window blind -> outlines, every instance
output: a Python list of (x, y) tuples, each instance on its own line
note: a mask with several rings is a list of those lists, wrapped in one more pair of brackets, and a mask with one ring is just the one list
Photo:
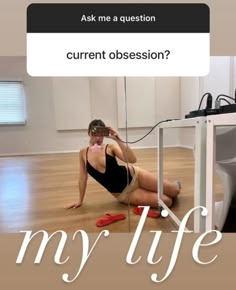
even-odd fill
[(24, 94), (23, 83), (21, 82), (6, 82), (0, 81), (0, 124), (21, 124), (25, 123), (26, 120), (25, 115), (25, 98)]

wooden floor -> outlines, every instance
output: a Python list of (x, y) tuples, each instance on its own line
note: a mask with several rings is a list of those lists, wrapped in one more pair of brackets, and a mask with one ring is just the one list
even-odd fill
[[(66, 154), (53, 154), (13, 157), (0, 157), (0, 232), (18, 232), (21, 230), (45, 230), (49, 232), (53, 232), (57, 230), (63, 230), (67, 232), (73, 232), (77, 230), (82, 229), (88, 232), (99, 232), (103, 229), (107, 229), (111, 232), (123, 233), (134, 232), (137, 226), (140, 217), (132, 213), (132, 206), (128, 206), (120, 203), (109, 193), (89, 176), (87, 190), (83, 205), (77, 209), (64, 210), (64, 205), (76, 199), (78, 195), (78, 190), (77, 186), (79, 171), (78, 153), (68, 153)], [(193, 171), (194, 162), (192, 150), (180, 148), (166, 148), (164, 151), (164, 178), (171, 180), (180, 180), (182, 184), (182, 190), (176, 203), (171, 210), (181, 219), (193, 206), (193, 194), (194, 182), (193, 178), (194, 170)], [(138, 159), (137, 165), (142, 167), (157, 174), (157, 153), (156, 149), (140, 149), (135, 151)], [(164, 232), (169, 232), (176, 229), (176, 226), (170, 218), (159, 218), (157, 219), (147, 218), (143, 231), (160, 230)], [(112, 213), (110, 214), (122, 213), (126, 214), (126, 219), (101, 228), (96, 227), (96, 220), (106, 213)], [(188, 226), (189, 229), (193, 229), (193, 219), (191, 216)], [(220, 195), (221, 188), (220, 183), (217, 188)]]

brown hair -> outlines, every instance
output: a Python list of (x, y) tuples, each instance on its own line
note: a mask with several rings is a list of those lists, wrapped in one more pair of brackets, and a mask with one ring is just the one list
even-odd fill
[(95, 119), (91, 121), (88, 127), (88, 132), (89, 134), (92, 128), (93, 127), (98, 126), (105, 127), (105, 123), (101, 120), (99, 119)]

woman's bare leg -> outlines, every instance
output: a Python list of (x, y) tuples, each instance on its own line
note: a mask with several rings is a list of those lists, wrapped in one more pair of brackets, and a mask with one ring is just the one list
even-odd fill
[[(152, 192), (139, 188), (134, 191), (130, 193), (129, 194), (127, 201), (123, 202), (127, 204), (129, 203), (136, 206), (141, 205), (145, 206), (149, 206), (153, 208), (159, 208), (158, 200), (158, 196), (157, 192)], [(163, 202), (169, 207), (171, 207), (172, 203), (172, 198), (164, 194), (163, 197)]]
[[(157, 176), (156, 176), (152, 173), (141, 168), (139, 168), (139, 184), (142, 189), (153, 192), (157, 192), (158, 190)], [(163, 183), (163, 191), (164, 195), (168, 196), (172, 198), (176, 197), (179, 194), (180, 190), (177, 185), (166, 180), (164, 180)]]

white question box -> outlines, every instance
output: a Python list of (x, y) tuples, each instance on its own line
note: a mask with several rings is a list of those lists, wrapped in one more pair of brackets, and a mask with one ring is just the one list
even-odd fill
[(144, 4), (117, 4), (91, 3), (89, 4), (30, 4), (27, 10), (27, 71), (32, 76), (206, 76), (209, 71), (210, 47), (209, 16), (209, 7), (204, 4), (156, 4), (152, 3)]

